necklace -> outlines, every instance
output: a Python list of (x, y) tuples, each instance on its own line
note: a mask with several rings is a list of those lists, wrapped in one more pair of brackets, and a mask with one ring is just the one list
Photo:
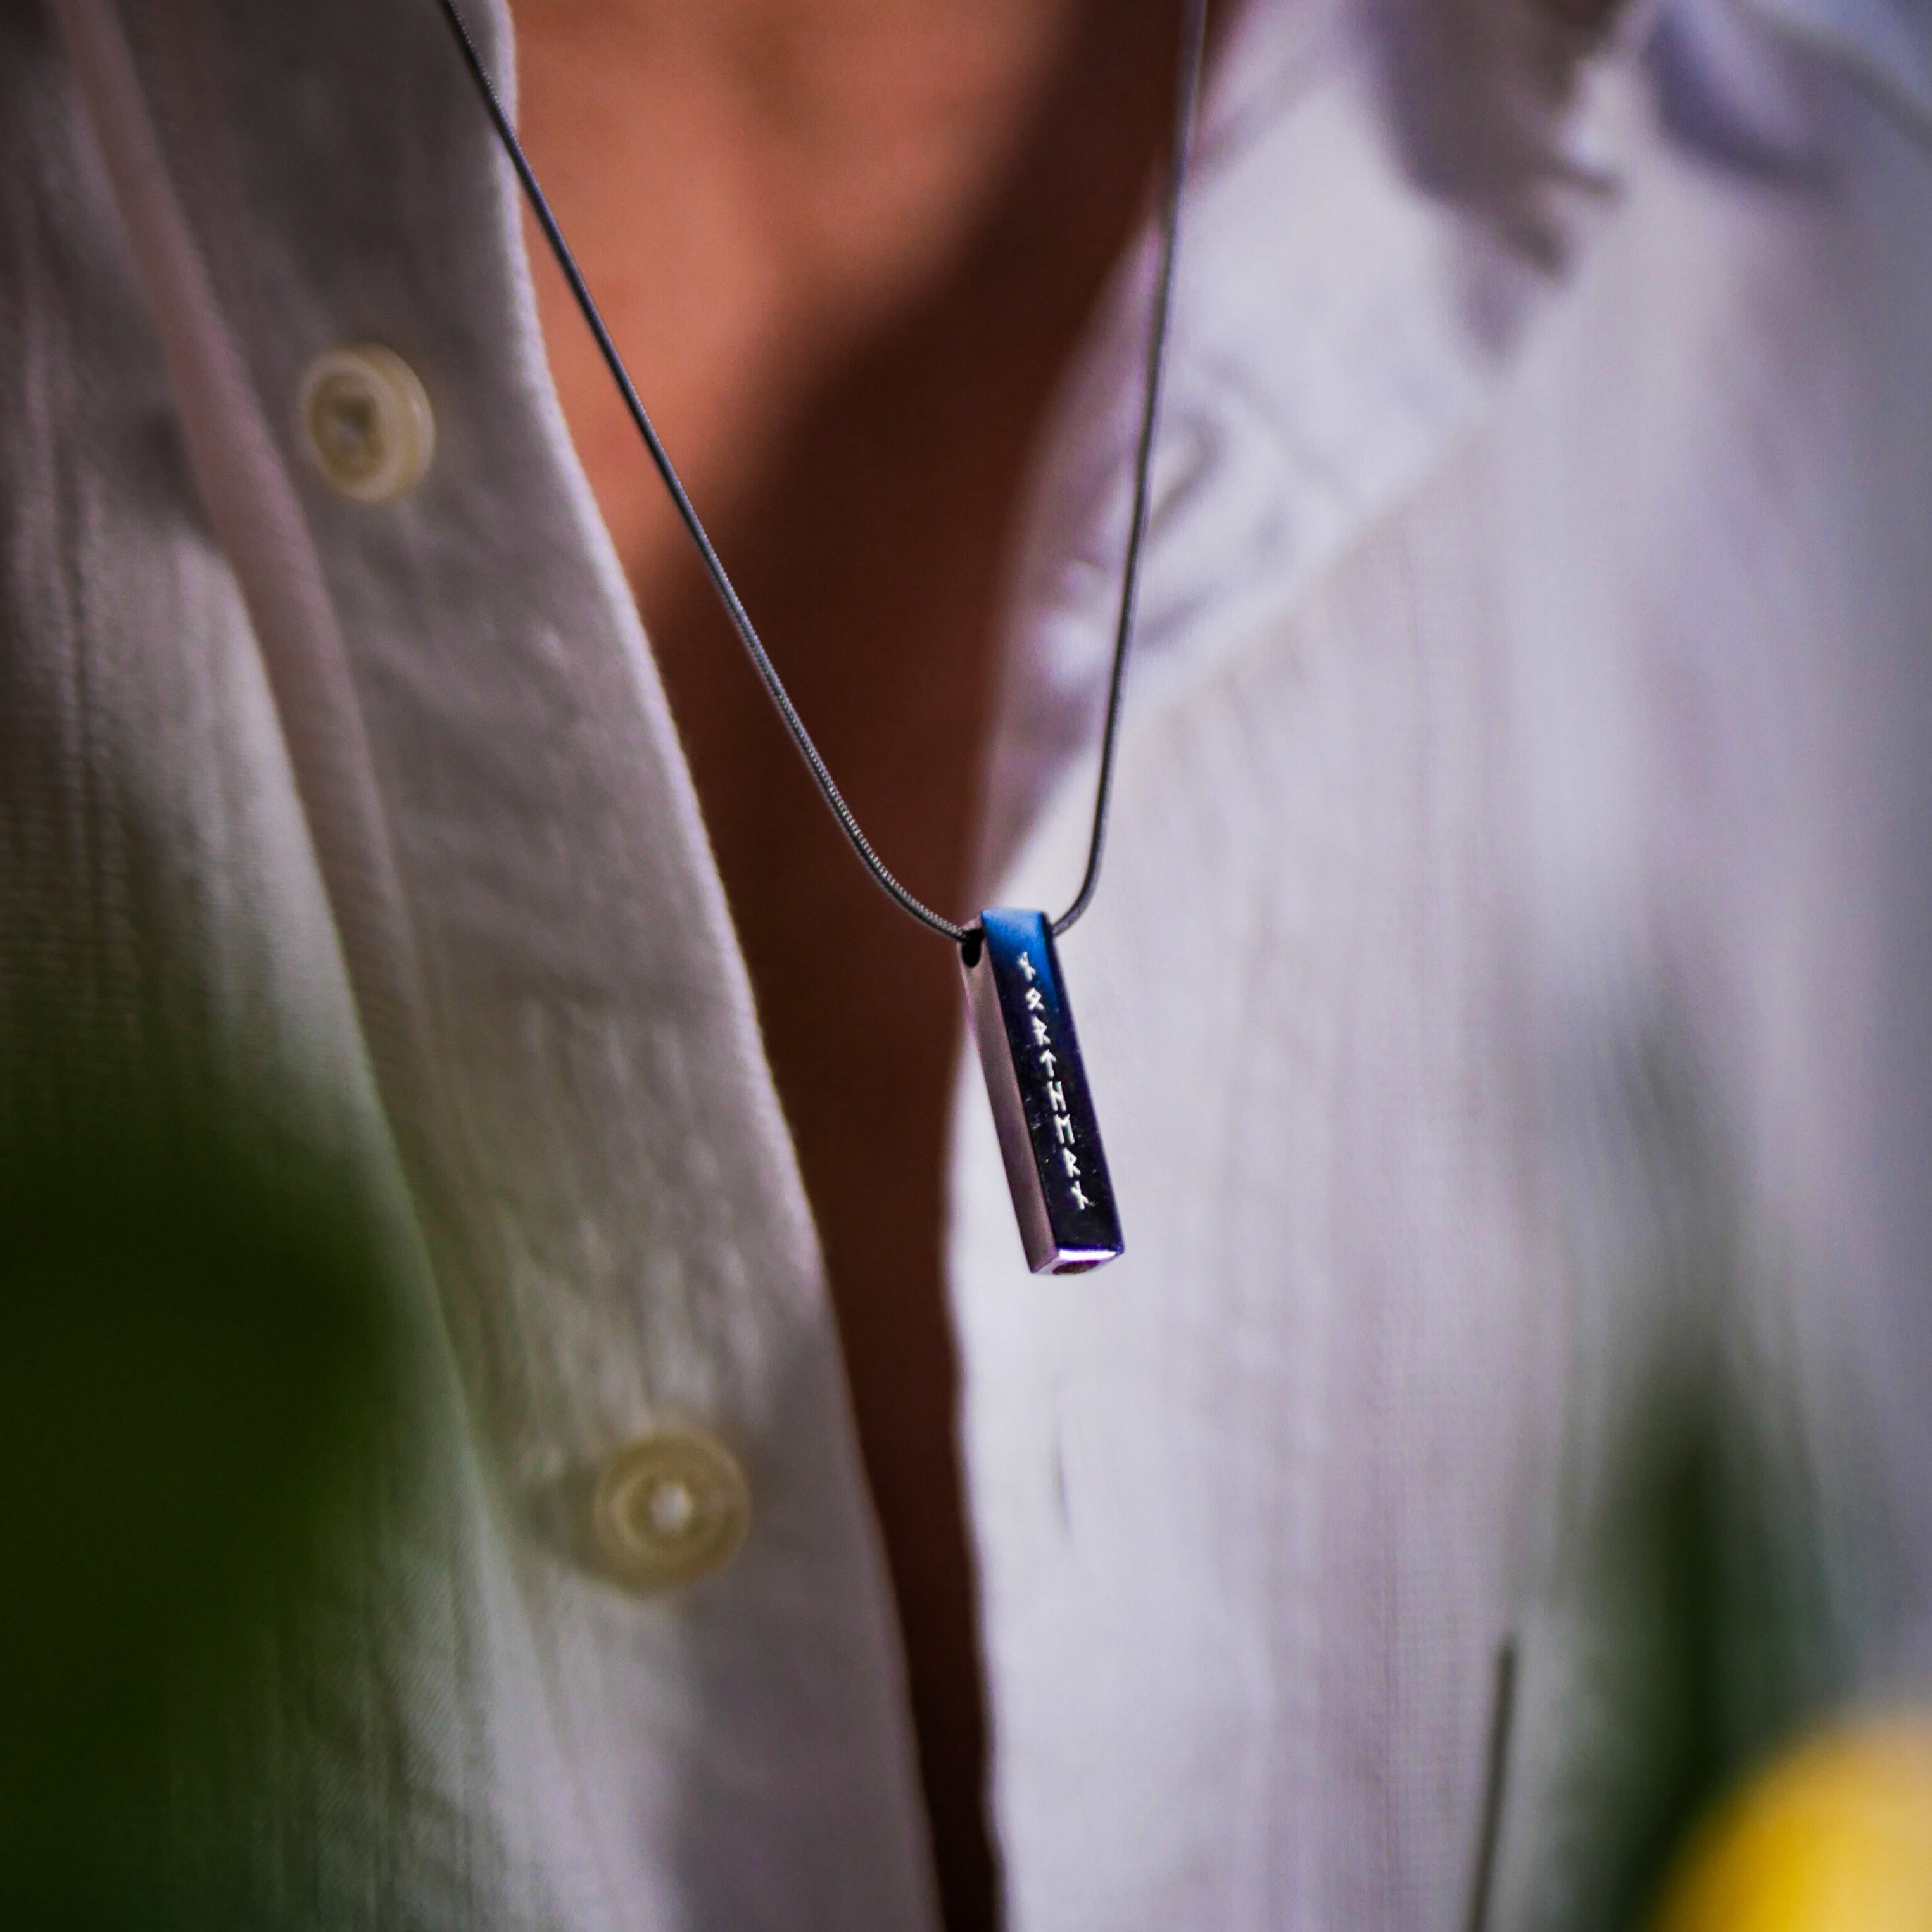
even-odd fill
[(1097, 1267), (1124, 1252), (1119, 1216), (1054, 942), (1086, 912), (1097, 887), (1105, 846), (1127, 656), (1134, 624), (1140, 560), (1148, 518), (1150, 478), (1176, 265), (1180, 210), (1198, 98), (1207, 0), (1184, 0), (1172, 146), (1162, 191), (1161, 251), (1146, 354), (1132, 496), (1087, 863), (1078, 892), (1066, 912), (1054, 920), (1037, 909), (986, 908), (969, 925), (956, 924), (920, 902), (884, 866), (843, 796), (799, 714), (694, 508), (620, 355), (454, 2), (438, 1), (527, 202), (744, 650), (846, 840), (876, 883), (907, 915), (958, 947), (974, 1030), (1028, 1262), (1034, 1273), (1073, 1274)]

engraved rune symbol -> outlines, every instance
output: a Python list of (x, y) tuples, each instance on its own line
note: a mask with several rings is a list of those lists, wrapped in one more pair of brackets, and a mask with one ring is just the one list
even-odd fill
[(1069, 1148), (1061, 1148), (1060, 1151), (1061, 1158), (1066, 1173), (1070, 1178), (1077, 1178), (1082, 1172), (1078, 1162)]
[(1031, 1020), (1036, 1044), (1043, 1048), (1048, 1046), (1052, 1036), (1044, 1022), (1036, 1015)]
[(1090, 1208), (1094, 1204), (1076, 1180), (1073, 1184), (1070, 1190), (1073, 1200), (1082, 1209)]
[(1049, 1078), (1053, 1073), (1058, 1064), (1056, 1056), (1049, 1050), (1042, 1050), (1037, 1057), (1045, 1066)]
[(1048, 1085), (1047, 1092), (1050, 1106), (1056, 1113), (1063, 1113), (1067, 1111), (1063, 1088), (1060, 1083), (1050, 1079)]
[(1070, 1146), (1072, 1144), (1075, 1136), (1073, 1124), (1070, 1116), (1062, 1113), (1056, 1113), (1052, 1118), (1058, 1141)]
[(1036, 1012), (1044, 1010), (1046, 1004), (1043, 995), (1037, 988), (1030, 988), (1026, 994), (1024, 1004), (1028, 1010)]
[(1031, 963), (1028, 952), (1022, 951), (1018, 956), (1016, 965), (1030, 984), (1036, 976), (1036, 970)]

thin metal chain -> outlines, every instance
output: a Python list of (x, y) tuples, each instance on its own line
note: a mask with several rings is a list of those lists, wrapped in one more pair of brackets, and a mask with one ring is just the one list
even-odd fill
[(1149, 515), (1150, 475), (1177, 261), (1180, 204), (1193, 134), (1204, 47), (1207, 0), (1185, 0), (1175, 88), (1172, 143), (1164, 189), (1162, 250), (1147, 352), (1130, 532), (1125, 556), (1088, 860), (1079, 891), (1068, 910), (1052, 923), (1056, 938), (1067, 931), (1087, 910), (1098, 886), (1106, 842), (1127, 659), (1136, 616), (1140, 559)]
[[(775, 707), (850, 844), (876, 882), (900, 908), (922, 925), (958, 944), (978, 929), (946, 920), (912, 894), (882, 862), (843, 796), (788, 692), (692, 504), (613, 340), (454, 0), (438, 1), (530, 206), (730, 622)], [(1185, 0), (1175, 94), (1174, 129), (1164, 194), (1162, 253), (1148, 354), (1131, 524), (1126, 556), (1088, 865), (1077, 898), (1052, 928), (1062, 934), (1086, 910), (1097, 885), (1105, 842), (1126, 657), (1133, 625), (1139, 565), (1148, 514), (1149, 478), (1176, 262), (1179, 212), (1195, 116), (1204, 44), (1206, 0)]]

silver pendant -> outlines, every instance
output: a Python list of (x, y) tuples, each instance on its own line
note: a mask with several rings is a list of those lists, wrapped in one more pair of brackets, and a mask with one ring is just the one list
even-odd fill
[(962, 947), (962, 960), (974, 1025), (1028, 1263), (1034, 1274), (1082, 1273), (1119, 1256), (1124, 1245), (1105, 1157), (1048, 922), (1040, 911), (1000, 908), (985, 911)]

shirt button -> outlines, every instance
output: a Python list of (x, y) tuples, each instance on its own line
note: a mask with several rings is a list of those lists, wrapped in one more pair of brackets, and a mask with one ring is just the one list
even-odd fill
[(303, 438), (326, 480), (340, 495), (371, 505), (390, 501), (414, 488), (428, 470), (434, 452), (434, 422), (428, 398), (418, 376), (401, 356), (378, 344), (360, 344), (329, 350), (316, 358), (303, 376), (297, 413)]
[(744, 1539), (749, 1518), (749, 1490), (739, 1462), (716, 1438), (693, 1426), (680, 1424), (650, 1432), (610, 1456), (599, 1474), (592, 1498), (593, 1529), (607, 1569), (616, 1580), (643, 1594), (688, 1584), (728, 1562)]

